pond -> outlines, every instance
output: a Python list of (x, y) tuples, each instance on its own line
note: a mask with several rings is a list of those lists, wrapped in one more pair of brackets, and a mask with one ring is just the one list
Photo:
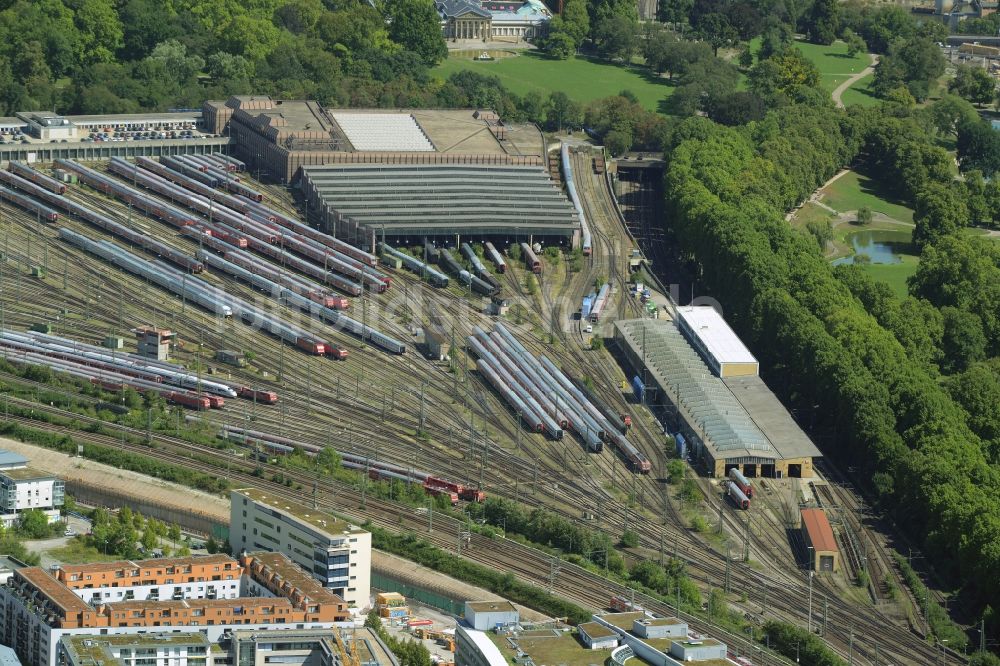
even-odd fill
[(846, 237), (847, 242), (851, 244), (854, 254), (833, 260), (834, 265), (855, 263), (856, 256), (865, 255), (870, 259), (870, 264), (896, 264), (902, 262), (901, 255), (916, 255), (912, 242), (912, 231), (877, 230), (853, 232)]
[(494, 49), (474, 49), (468, 50), (449, 51), (448, 56), (450, 58), (476, 60), (484, 53), (488, 54), (493, 61), (519, 55), (515, 51)]

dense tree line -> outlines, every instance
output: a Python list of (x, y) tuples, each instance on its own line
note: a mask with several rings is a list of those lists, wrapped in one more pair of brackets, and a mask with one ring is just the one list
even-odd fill
[[(964, 583), (975, 582), (977, 593), (986, 599), (1000, 595), (1000, 584), (990, 573), (1000, 567), (1000, 472), (989, 464), (987, 446), (968, 425), (966, 412), (950, 396), (925, 358), (908, 352), (907, 345), (927, 352), (922, 341), (905, 341), (904, 323), (880, 322), (822, 260), (814, 243), (789, 228), (782, 215), (844, 165), (862, 155), (903, 168), (903, 159), (892, 160), (878, 150), (893, 134), (906, 130), (881, 111), (845, 113), (795, 104), (770, 113), (761, 121), (741, 128), (726, 128), (697, 117), (680, 123), (673, 134), (666, 178), (668, 224), (686, 254), (699, 263), (702, 286), (723, 303), (727, 317), (755, 349), (772, 382), (793, 406), (816, 406), (817, 423), (834, 438), (826, 452), (857, 466), (884, 507), (905, 529), (919, 538), (939, 568)], [(934, 315), (913, 304), (907, 305), (933, 322)]]
[(384, 0), (373, 5), (361, 0), (325, 3), (318, 0), (270, 0), (258, 3), (217, 3), (195, 0), (164, 3), (151, 0), (44, 0), (40, 1), (17, 0), (0, 12), (0, 103), (6, 113), (27, 108), (54, 108), (60, 112), (119, 113), (173, 107), (198, 107), (205, 98), (254, 91), (288, 97), (306, 97), (337, 105), (408, 105), (427, 100), (428, 68), (447, 54), (432, 0)]

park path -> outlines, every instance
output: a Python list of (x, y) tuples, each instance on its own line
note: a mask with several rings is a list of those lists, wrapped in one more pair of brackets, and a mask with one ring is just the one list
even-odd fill
[(861, 71), (855, 74), (841, 84), (833, 91), (832, 96), (835, 103), (838, 108), (844, 108), (845, 106), (842, 101), (842, 94), (852, 85), (866, 76), (874, 72), (874, 68), (878, 63), (878, 56), (874, 54), (869, 54), (870, 61), (870, 65)]

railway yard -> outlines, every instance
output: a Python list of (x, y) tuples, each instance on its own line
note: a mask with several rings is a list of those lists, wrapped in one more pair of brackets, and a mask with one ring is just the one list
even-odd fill
[[(346, 465), (380, 478), (407, 478), (463, 503), (495, 495), (545, 509), (607, 535), (638, 534), (640, 544), (624, 553), (629, 562), (677, 557), (704, 593), (718, 587), (753, 626), (777, 618), (814, 629), (836, 652), (858, 664), (931, 664), (942, 652), (922, 638), (925, 628), (896, 577), (895, 566), (857, 497), (828, 462), (817, 461), (815, 478), (755, 479), (748, 512), (727, 501), (726, 481), (690, 472), (700, 496), (683, 500), (668, 481), (667, 460), (676, 457), (658, 414), (636, 401), (615, 352), (592, 340), (611, 339), (613, 320), (648, 317), (648, 307), (634, 293), (629, 264), (637, 239), (657, 271), (670, 254), (656, 231), (652, 181), (618, 183), (621, 207), (612, 195), (611, 179), (589, 150), (569, 150), (565, 152), (585, 228), (578, 265), (566, 251), (492, 242), (484, 250), (475, 238), (448, 253), (457, 270), (422, 263), (439, 247), (378, 245), (361, 250), (313, 230), (292, 189), (256, 180), (228, 158), (79, 162), (16, 167), (1, 178), (0, 355), (11, 361), (43, 364), (115, 390), (125, 383), (189, 407), (188, 421), (228, 437), (234, 449), (201, 447), (157, 429), (105, 425), (105, 434), (86, 432), (87, 418), (20, 397), (5, 396), (5, 404), (73, 418), (85, 427), (72, 431), (27, 416), (5, 413), (8, 420), (186, 467), (297, 500), (312, 490), (317, 505), (361, 523), (420, 534), (436, 545), (516, 576), (595, 610), (632, 591), (619, 583), (523, 544), (473, 533), (463, 542), (461, 520), (366, 495), (362, 487), (275, 465), (298, 490), (255, 472), (273, 464), (252, 460), (241, 443), (279, 455), (284, 448), (338, 449)], [(801, 505), (826, 507), (840, 530), (844, 570), (811, 577), (797, 527)], [(133, 350), (135, 328), (168, 329), (174, 337), (170, 365), (146, 364), (124, 352)], [(755, 664), (784, 664), (787, 660), (700, 617), (684, 614), (694, 628), (721, 639)], [(418, 332), (432, 319), (444, 330), (446, 360), (428, 359), (417, 350)], [(580, 302), (593, 290), (603, 299), (596, 317), (579, 317)], [(635, 603), (662, 614), (679, 614), (667, 603), (636, 593)], [(218, 350), (237, 350), (246, 361), (244, 368), (216, 360)], [(52, 167), (77, 174), (77, 184), (54, 180)], [(122, 337), (127, 343), (121, 351), (100, 347), (102, 339)], [(500, 317), (489, 312), (502, 297), (510, 308)], [(855, 586), (861, 567), (871, 576), (868, 587)], [(632, 424), (626, 434), (617, 429), (616, 414)], [(507, 395), (502, 385), (534, 385)], [(78, 367), (72, 357), (86, 352), (90, 360)], [(96, 346), (89, 351), (59, 338)], [(565, 382), (546, 383), (561, 371)]]

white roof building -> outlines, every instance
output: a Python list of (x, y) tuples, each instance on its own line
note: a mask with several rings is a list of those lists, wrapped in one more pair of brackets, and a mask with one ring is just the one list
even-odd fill
[(756, 376), (759, 372), (759, 365), (757, 360), (716, 310), (709, 306), (686, 306), (677, 308), (678, 327), (716, 375), (723, 378), (741, 376)]

